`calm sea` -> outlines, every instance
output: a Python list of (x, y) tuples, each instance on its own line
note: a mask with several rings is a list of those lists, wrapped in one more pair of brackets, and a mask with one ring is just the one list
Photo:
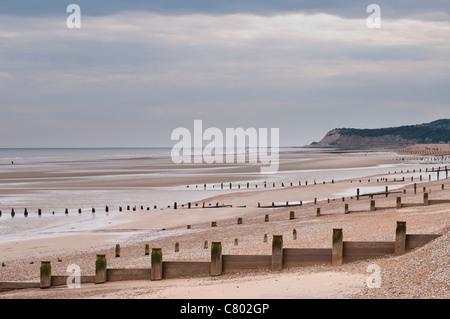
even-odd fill
[(28, 163), (33, 162), (61, 161), (70, 160), (86, 160), (93, 159), (116, 158), (152, 157), (164, 157), (170, 155), (171, 148), (157, 147), (150, 147), (146, 148), (0, 148), (0, 164), (10, 164), (12, 160), (14, 163), (24, 162)]

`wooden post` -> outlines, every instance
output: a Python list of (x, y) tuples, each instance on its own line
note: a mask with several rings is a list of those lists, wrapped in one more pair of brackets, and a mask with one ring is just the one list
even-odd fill
[(120, 249), (120, 244), (116, 244), (115, 249), (115, 257), (118, 258), (120, 257), (120, 251), (121, 247)]
[(357, 197), (356, 195), (357, 199), (358, 201), (359, 199), (360, 194), (360, 190), (358, 187), (357, 190)]
[(414, 183), (414, 193), (416, 196), (417, 190), (417, 183)]
[(98, 254), (96, 258), (95, 267), (95, 283), (98, 284), (105, 283), (107, 280), (107, 264), (106, 255), (102, 254)]
[(242, 217), (238, 217), (237, 222), (237, 224), (242, 224), (243, 220)]
[(174, 202), (173, 208), (176, 210), (177, 208), (177, 202)]
[(107, 205), (105, 208), (105, 212), (109, 212), (109, 207)]
[(144, 252), (145, 256), (148, 256), (150, 253), (149, 244), (146, 244), (145, 247)]
[(40, 272), (40, 287), (41, 289), (50, 288), (51, 286), (51, 265), (50, 261), (41, 261)]
[(290, 211), (289, 219), (291, 220), (295, 219), (295, 212), (294, 211)]
[(404, 254), (406, 249), (406, 222), (401, 221), (397, 221), (396, 233), (395, 240), (395, 255), (397, 255)]
[(402, 204), (401, 197), (397, 197), (396, 200), (396, 208), (398, 209), (402, 208)]
[(203, 248), (206, 249), (208, 248), (208, 241), (206, 240), (205, 239)]
[(375, 209), (375, 200), (371, 200), (370, 205), (370, 211), (375, 211), (376, 207)]
[(297, 240), (297, 233), (296, 229), (293, 229), (293, 240)]
[(321, 216), (321, 209), (319, 208), (317, 208), (316, 213), (317, 218), (318, 217)]
[(176, 242), (175, 244), (174, 251), (177, 252), (179, 251), (179, 242)]
[(212, 242), (211, 247), (211, 262), (210, 275), (213, 276), (220, 276), (222, 273), (222, 247), (221, 242)]
[(343, 261), (343, 233), (342, 229), (333, 229), (332, 244), (332, 264), (333, 266), (337, 266), (342, 265)]
[(265, 214), (265, 218), (264, 222), (269, 222), (269, 214)]
[(428, 193), (424, 193), (423, 196), (423, 203), (426, 207), (427, 205), (428, 207), (429, 203)]
[[(38, 216), (41, 216), (42, 214), (42, 210), (40, 209), (38, 209)], [(0, 215), (1, 217), (1, 213)]]
[(264, 234), (264, 243), (267, 243), (268, 239), (268, 238), (267, 234)]
[(386, 192), (385, 197), (387, 198), (389, 194), (389, 189), (387, 185), (385, 188), (385, 194)]
[(152, 281), (157, 280), (161, 280), (163, 276), (162, 269), (162, 252), (161, 248), (152, 248), (151, 259), (151, 278), (150, 278)]
[(216, 227), (217, 226), (217, 222), (215, 221), (214, 220), (211, 224), (211, 227)]
[(345, 205), (345, 212), (343, 213), (348, 214), (349, 212), (349, 205), (347, 202)]
[(314, 203), (316, 206), (317, 202), (317, 198), (314, 199)]
[(234, 241), (234, 245), (237, 246), (238, 244), (238, 238), (235, 238)]
[(280, 270), (282, 269), (283, 249), (283, 240), (282, 235), (273, 235), (272, 248), (272, 270)]

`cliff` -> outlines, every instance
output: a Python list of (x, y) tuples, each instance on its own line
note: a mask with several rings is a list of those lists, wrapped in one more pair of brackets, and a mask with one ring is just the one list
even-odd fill
[(312, 145), (318, 147), (358, 148), (378, 148), (376, 147), (390, 148), (406, 146), (415, 144), (436, 143), (448, 143), (450, 140), (450, 119), (443, 119), (427, 123), (414, 125), (374, 129), (337, 128), (330, 131), (325, 136), (320, 142), (311, 144)]

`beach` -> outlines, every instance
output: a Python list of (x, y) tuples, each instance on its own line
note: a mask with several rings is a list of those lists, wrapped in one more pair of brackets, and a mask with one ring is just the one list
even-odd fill
[[(78, 289), (57, 288), (48, 290), (31, 289), (2, 292), (0, 298), (212, 298), (233, 298), (239, 292), (239, 298), (396, 298), (448, 298), (448, 245), (445, 240), (450, 222), (447, 204), (394, 209), (396, 195), (376, 196), (377, 206), (388, 208), (371, 212), (369, 196), (356, 199), (356, 188), (362, 193), (383, 192), (386, 186), (392, 191), (407, 192), (401, 195), (404, 203), (419, 203), (425, 186), (432, 199), (450, 199), (450, 185), (443, 175), (439, 181), (431, 168), (446, 165), (438, 160), (432, 164), (384, 150), (337, 152), (333, 150), (288, 149), (280, 154), (280, 172), (274, 175), (260, 175), (258, 165), (172, 164), (167, 155), (144, 157), (89, 159), (49, 161), (4, 163), (0, 168), (1, 229), (0, 260), (5, 266), (0, 269), (0, 281), (38, 281), (40, 262), (45, 259), (52, 262), (52, 274), (65, 275), (70, 264), (78, 264), (83, 275), (94, 275), (96, 254), (106, 253), (109, 268), (150, 267), (150, 257), (144, 255), (144, 245), (161, 248), (166, 261), (209, 261), (211, 250), (203, 248), (204, 241), (220, 241), (226, 254), (251, 255), (271, 255), (271, 240), (263, 243), (263, 235), (283, 235), (283, 248), (330, 248), (333, 228), (342, 228), (345, 240), (374, 241), (394, 240), (396, 221), (406, 221), (409, 234), (443, 234), (429, 245), (438, 246), (433, 251), (425, 246), (403, 255), (345, 263), (341, 266), (316, 265), (272, 271), (268, 270), (226, 273), (219, 277), (202, 276), (158, 281), (108, 282), (102, 285), (84, 284)], [(420, 265), (429, 264), (429, 255), (437, 251), (441, 254), (432, 271), (439, 270), (429, 292), (418, 293), (419, 284), (410, 286), (401, 294), (395, 294), (406, 282), (384, 281), (380, 290), (366, 288), (367, 265), (378, 262), (389, 276), (393, 276), (392, 264), (400, 264), (402, 259), (421, 260)], [(121, 258), (114, 257), (114, 247), (118, 242), (121, 247)], [(345, 215), (342, 196), (353, 212)], [(287, 202), (293, 205), (302, 201), (302, 206), (278, 207)], [(291, 210), (297, 215), (293, 221), (287, 218)], [(416, 195), (413, 191), (414, 181), (419, 187)], [(173, 251), (176, 241), (181, 249), (177, 252)], [(17, 212), (14, 218), (9, 215), (12, 208)], [(270, 214), (270, 222), (263, 221), (266, 214)], [(238, 217), (243, 219), (242, 225), (235, 224)], [(298, 234), (294, 241), (292, 234), (294, 227)], [(320, 217), (315, 214), (319, 206), (322, 213)], [(37, 209), (42, 209), (42, 216), (37, 215)], [(447, 290), (439, 285), (447, 283)], [(25, 206), (29, 214), (24, 217)], [(210, 227), (215, 221), (218, 227)]]

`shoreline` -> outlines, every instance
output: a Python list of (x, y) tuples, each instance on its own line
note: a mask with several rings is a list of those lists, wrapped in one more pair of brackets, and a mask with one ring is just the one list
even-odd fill
[[(149, 266), (149, 257), (143, 255), (143, 245), (148, 242), (151, 247), (162, 247), (165, 260), (207, 261), (209, 257), (209, 250), (202, 247), (204, 240), (223, 242), (224, 252), (235, 254), (270, 254), (270, 244), (262, 244), (262, 234), (283, 234), (286, 238), (285, 247), (311, 247), (326, 248), (330, 246), (330, 232), (333, 227), (343, 227), (346, 240), (392, 240), (395, 220), (407, 220), (409, 233), (442, 233), (450, 223), (447, 204), (435, 205), (418, 209), (413, 207), (396, 210), (392, 208), (373, 212), (363, 212), (369, 208), (370, 201), (367, 196), (357, 200), (354, 195), (346, 198), (351, 210), (361, 212), (345, 215), (340, 197), (346, 191), (349, 195), (358, 188), (373, 187), (381, 188), (387, 185), (396, 186), (407, 191), (403, 196), (405, 203), (420, 202), (423, 186), (431, 190), (430, 196), (434, 199), (450, 199), (450, 184), (442, 192), (439, 185), (448, 184), (448, 180), (421, 182), (417, 195), (412, 195), (412, 182), (376, 182), (377, 179), (414, 175), (405, 170), (404, 174), (391, 172), (370, 174), (363, 178), (354, 178), (322, 183), (271, 189), (233, 189), (210, 196), (203, 200), (191, 201), (192, 205), (205, 201), (207, 205), (219, 202), (233, 207), (206, 209), (193, 206), (189, 209), (180, 207), (184, 202), (178, 202), (179, 209), (167, 208), (147, 211), (143, 210), (117, 212), (111, 211), (108, 216), (100, 210), (93, 214), (84, 211), (81, 217), (93, 223), (77, 223), (78, 216), (72, 210), (69, 215), (47, 216), (41, 218), (17, 216), (14, 220), (7, 215), (0, 218), (0, 225), (10, 227), (24, 221), (31, 229), (23, 231), (30, 234), (34, 231), (31, 222), (48, 221), (54, 217), (59, 223), (43, 225), (35, 232), (43, 237), (39, 239), (25, 239), (0, 243), (0, 261), (5, 262), (5, 267), (0, 268), (0, 281), (38, 280), (40, 260), (51, 259), (55, 274), (64, 274), (69, 263), (79, 264), (84, 274), (92, 274), (96, 252), (106, 253), (111, 268), (123, 268), (134, 266)], [(33, 290), (0, 294), (0, 298), (40, 298), (46, 296), (57, 298), (65, 295), (77, 298), (83, 297), (66, 289), (46, 293)], [(280, 273), (269, 273), (273, 278), (266, 283), (273, 286), (273, 280), (279, 280), (287, 273), (305, 275), (309, 272), (326, 271), (333, 273), (341, 269), (318, 265), (284, 270)], [(138, 298), (127, 284), (109, 283), (102, 288), (109, 291), (107, 295), (112, 298)], [(293, 202), (303, 200), (303, 207), (258, 208), (257, 203), (283, 202), (288, 201)], [(391, 206), (395, 205), (395, 196), (378, 196), (376, 205)], [(358, 262), (344, 265), (342, 269), (359, 268), (356, 273), (346, 270), (354, 279), (363, 276)], [(156, 298), (149, 290), (153, 289), (152, 282), (140, 284), (145, 298)], [(226, 277), (235, 275), (229, 274), (221, 278), (223, 291), (214, 293), (225, 295), (233, 290), (227, 288)], [(265, 272), (242, 272), (242, 278), (260, 278)], [(120, 243), (124, 254), (119, 258), (113, 258), (115, 243)], [(334, 298), (338, 295), (331, 295), (312, 289), (310, 295), (326, 298)], [(174, 279), (194, 282), (207, 285), (209, 278)], [(183, 290), (173, 291), (169, 290), (158, 296), (171, 298), (171, 294), (183, 296)], [(359, 293), (349, 286), (339, 296), (347, 297)], [(94, 298), (100, 297), (95, 287), (88, 287), (86, 293)], [(293, 227), (300, 231), (298, 239), (294, 241), (289, 237)], [(296, 211), (296, 222), (289, 221), (286, 217), (290, 210)], [(177, 240), (180, 244), (180, 252), (173, 252), (173, 245)], [(404, 167), (419, 167), (415, 164), (391, 166), (398, 169)], [(236, 217), (243, 217), (243, 225), (236, 227)], [(315, 207), (321, 207), (323, 216), (316, 217)], [(263, 223), (263, 216), (270, 213), (270, 223)], [(358, 291), (364, 290), (364, 282), (357, 285)], [(336, 275), (332, 281), (341, 282), (342, 277)], [(211, 228), (211, 221), (217, 221), (218, 227)], [(179, 190), (190, 195), (197, 191)], [(234, 238), (239, 238), (239, 246), (233, 244)], [(314, 205), (313, 198), (318, 198), (318, 204)], [(379, 170), (390, 170), (387, 166)], [(192, 225), (188, 231), (185, 225)], [(306, 281), (310, 277), (301, 277)]]

